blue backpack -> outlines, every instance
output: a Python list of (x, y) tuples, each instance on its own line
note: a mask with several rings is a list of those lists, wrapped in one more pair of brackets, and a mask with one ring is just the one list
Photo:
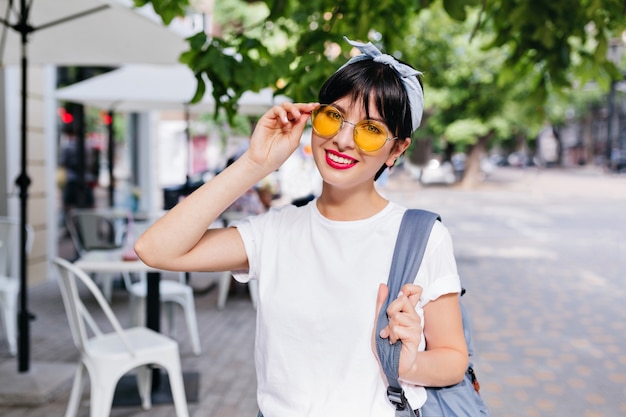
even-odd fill
[(471, 358), (473, 354), (472, 332), (467, 311), (461, 302), (462, 320), (470, 361), (463, 380), (458, 384), (446, 387), (427, 387), (427, 402), (418, 410), (413, 410), (408, 402), (398, 379), (398, 368), (401, 346), (401, 340), (392, 345), (386, 340), (377, 335), (388, 323), (386, 311), (389, 304), (393, 299), (391, 294), (398, 294), (403, 284), (413, 282), (421, 263), (430, 233), (435, 221), (441, 220), (437, 214), (423, 210), (411, 209), (404, 213), (394, 252), (388, 283), (389, 295), (380, 312), (377, 323), (376, 345), (381, 364), (389, 384), (387, 394), (390, 401), (396, 408), (396, 417), (490, 417), (487, 407), (479, 394), (479, 385), (474, 372)]

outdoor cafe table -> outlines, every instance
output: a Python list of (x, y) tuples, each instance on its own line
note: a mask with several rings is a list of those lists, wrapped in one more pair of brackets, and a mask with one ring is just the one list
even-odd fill
[[(109, 250), (94, 250), (88, 251), (73, 263), (86, 272), (91, 273), (147, 273), (146, 327), (159, 332), (160, 330), (160, 270), (150, 267), (138, 259), (124, 260), (124, 248)], [(171, 402), (171, 394), (168, 387), (164, 387), (162, 383), (161, 373), (156, 367), (153, 372), (153, 385), (152, 389), (153, 397), (153, 403), (167, 403)], [(197, 382), (198, 375), (184, 374), (183, 376), (193, 380)], [(187, 398), (191, 401), (194, 395), (191, 393), (187, 393)], [(154, 398), (155, 394), (160, 398)], [(128, 403), (123, 403), (122, 405), (128, 405)]]
[(124, 260), (124, 249), (120, 248), (121, 249), (93, 250), (88, 251), (75, 262), (76, 266), (89, 273), (147, 273), (148, 277), (147, 284), (147, 300), (146, 323), (147, 327), (156, 331), (160, 331), (160, 296), (159, 292), (160, 270), (150, 267), (138, 259)]

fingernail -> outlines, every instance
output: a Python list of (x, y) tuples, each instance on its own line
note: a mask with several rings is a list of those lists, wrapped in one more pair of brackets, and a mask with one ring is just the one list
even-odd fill
[(398, 298), (402, 296), (403, 294), (403, 293), (401, 290), (398, 294)]

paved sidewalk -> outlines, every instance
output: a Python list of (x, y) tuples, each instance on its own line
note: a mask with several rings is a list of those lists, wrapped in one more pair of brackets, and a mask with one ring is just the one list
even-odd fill
[(573, 170), (524, 170), (500, 169), (477, 190), (467, 191), (457, 188), (423, 188), (416, 191), (406, 182), (396, 183), (392, 194), (409, 206), (430, 208), (441, 214), (453, 237), (460, 275), (468, 291), (465, 302), (472, 315), (476, 341), (476, 366), (484, 397), (494, 417), (602, 417), (626, 415), (626, 318), (624, 277), (626, 273), (626, 176), (605, 174), (601, 170), (585, 168)]
[[(422, 186), (402, 170), (392, 175), (384, 193), (392, 199), (408, 206), (435, 210), (441, 214), (454, 239), (460, 273), (468, 292), (466, 303), (473, 316), (477, 349), (476, 365), (484, 396), (494, 417), (593, 417), (626, 415), (626, 310), (623, 306), (626, 260), (626, 176), (607, 175), (596, 169), (536, 171), (530, 170), (499, 169), (476, 190), (468, 191), (458, 187)], [(217, 290), (197, 295), (195, 299), (203, 351), (198, 357), (192, 354), (182, 315), (178, 314), (175, 338), (180, 342), (183, 370), (200, 371), (199, 402), (189, 403), (190, 415), (200, 417), (256, 417), (255, 382), (253, 359), (255, 314), (245, 287), (237, 284), (223, 311), (216, 308)], [(37, 319), (32, 322), (32, 363), (59, 363), (73, 366), (77, 361), (56, 282), (51, 282), (31, 288), (30, 306)], [(0, 415), (7, 417), (51, 417), (64, 415), (69, 392), (68, 385), (54, 400), (38, 406), (0, 406)], [(156, 405), (147, 413), (139, 407), (113, 407), (112, 417), (175, 416), (172, 405)], [(128, 316), (128, 297), (124, 290), (114, 291), (112, 306), (123, 322)], [(16, 359), (9, 356), (5, 343), (0, 338), (0, 368), (17, 369)], [(215, 274), (192, 274), (191, 284), (202, 289), (217, 278)], [(19, 375), (0, 371), (0, 385), (11, 384)], [(79, 412), (79, 417), (88, 416), (88, 389)]]

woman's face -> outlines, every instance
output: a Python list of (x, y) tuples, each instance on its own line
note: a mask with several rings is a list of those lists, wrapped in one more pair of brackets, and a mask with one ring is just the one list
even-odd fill
[[(320, 136), (313, 130), (312, 135), (312, 150), (316, 164), (325, 183), (342, 188), (347, 188), (368, 182), (373, 184), (374, 176), (383, 164), (392, 165), (399, 156), (410, 144), (410, 139), (387, 140), (381, 149), (369, 152), (364, 151), (357, 146), (354, 140), (354, 125), (367, 118), (362, 102), (353, 102), (348, 95), (330, 104), (338, 110), (345, 121), (340, 131), (330, 138)], [(369, 119), (379, 121), (384, 127), (388, 137), (393, 138), (393, 133), (389, 131), (385, 123), (378, 113), (374, 104), (370, 102), (370, 110)]]

